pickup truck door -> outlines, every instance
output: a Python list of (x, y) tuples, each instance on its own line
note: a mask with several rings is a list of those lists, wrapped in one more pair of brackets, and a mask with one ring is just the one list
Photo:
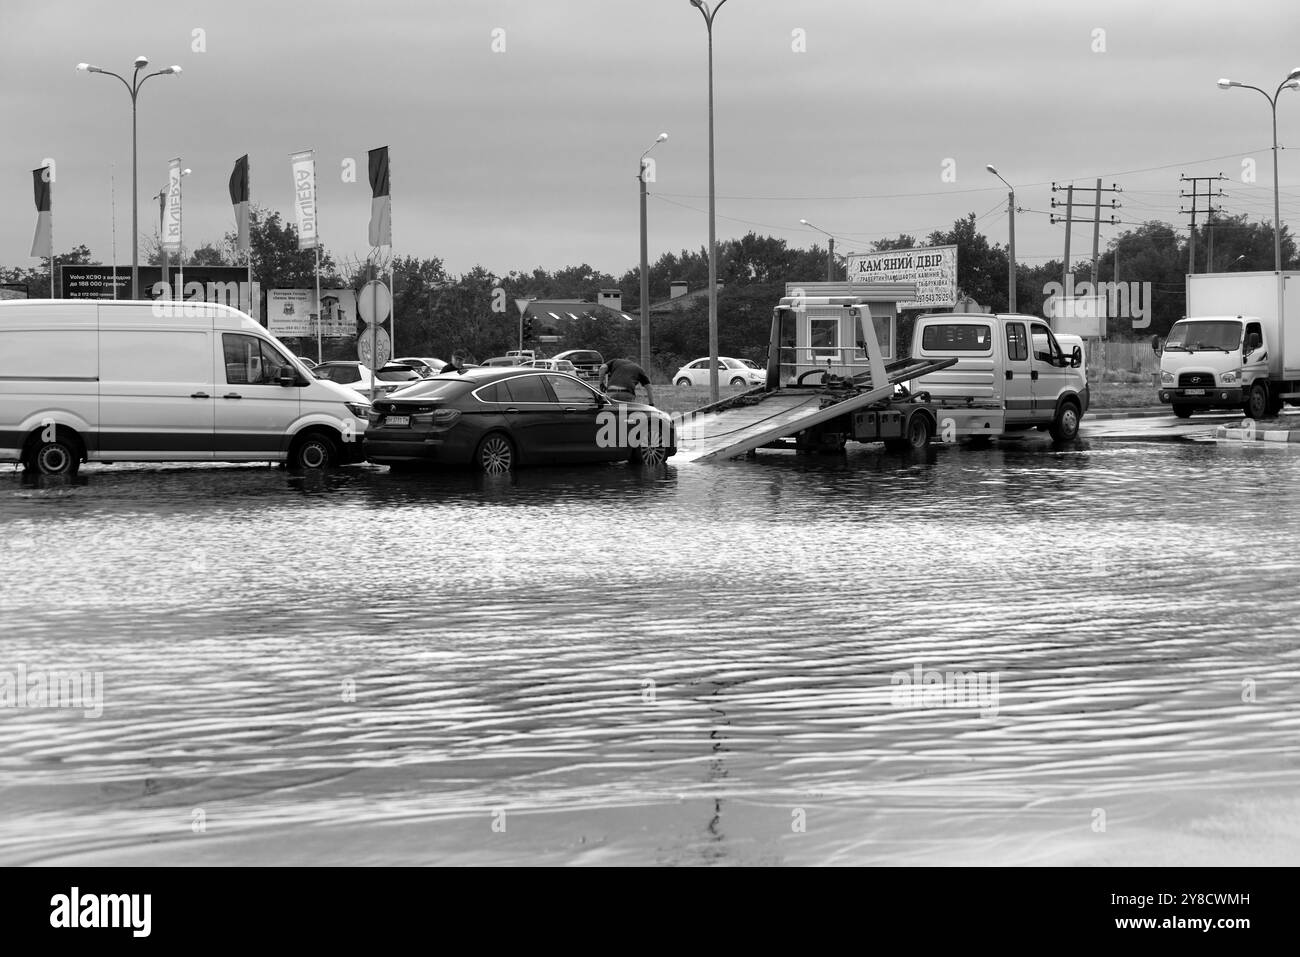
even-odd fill
[(1027, 324), (1022, 321), (1008, 321), (1005, 325), (1005, 350), (1003, 380), (1004, 399), (1007, 425), (1031, 423), (1034, 419), (1034, 396)]
[(1047, 325), (1035, 321), (1030, 328), (1030, 375), (1033, 398), (1033, 418), (1036, 424), (1050, 422), (1054, 416), (1058, 398), (1072, 379), (1071, 370), (1060, 363), (1064, 354)]

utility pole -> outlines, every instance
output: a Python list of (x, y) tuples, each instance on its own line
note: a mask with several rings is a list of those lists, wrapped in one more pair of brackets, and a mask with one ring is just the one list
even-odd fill
[[(1180, 182), (1191, 182), (1193, 192), (1180, 191), (1179, 197), (1191, 199), (1192, 203), (1190, 210), (1180, 208), (1179, 215), (1190, 215), (1189, 257), (1188, 274), (1195, 274), (1196, 217), (1198, 212), (1204, 212), (1211, 216), (1222, 208), (1209, 205), (1212, 199), (1227, 195), (1220, 189), (1218, 193), (1210, 193), (1212, 183), (1227, 179), (1221, 174), (1211, 177), (1190, 177), (1180, 174)], [(1206, 182), (1207, 186), (1204, 192), (1199, 192), (1199, 182)], [(1199, 205), (1201, 199), (1208, 205), (1202, 210)]]
[(835, 242), (834, 237), (829, 237), (827, 263), (827, 281), (830, 282), (834, 281), (834, 246)]

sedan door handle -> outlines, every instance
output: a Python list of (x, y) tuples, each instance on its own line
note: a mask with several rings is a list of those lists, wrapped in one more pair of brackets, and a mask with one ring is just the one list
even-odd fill
[(191, 393), (191, 398), (209, 398), (210, 396), (205, 392), (200, 392)]
[(224, 399), (240, 399), (243, 397), (239, 394), (235, 393), (229, 393), (223, 396)]
[(518, 413), (518, 409), (513, 407), (509, 407), (504, 411), (508, 414)]

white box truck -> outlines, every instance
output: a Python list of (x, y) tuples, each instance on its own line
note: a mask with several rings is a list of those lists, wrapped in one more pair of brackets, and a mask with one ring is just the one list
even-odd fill
[(1300, 272), (1282, 273), (1285, 315), (1281, 325), (1278, 320), (1278, 274), (1270, 272), (1192, 274), (1187, 277), (1187, 317), (1174, 324), (1162, 345), (1159, 402), (1170, 405), (1176, 415), (1185, 419), (1198, 409), (1240, 409), (1249, 417), (1258, 419), (1277, 412), (1286, 396), (1300, 388), (1300, 282), (1295, 281)]
[(70, 475), (84, 462), (165, 461), (274, 461), (305, 469), (361, 461), (370, 403), (357, 391), (314, 377), (283, 345), (246, 314), (223, 304), (172, 301), (15, 300), (0, 302), (0, 461), (15, 461), (40, 474)]

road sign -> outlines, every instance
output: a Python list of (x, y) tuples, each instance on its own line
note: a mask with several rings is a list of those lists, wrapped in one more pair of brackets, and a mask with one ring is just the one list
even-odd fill
[(528, 308), (532, 301), (533, 300), (520, 298), (514, 300), (515, 304), (519, 311), (521, 317), (527, 312)]
[(386, 285), (381, 280), (371, 280), (364, 285), (357, 296), (357, 310), (362, 321), (368, 324), (384, 322), (390, 314), (392, 303), (391, 295)]
[[(386, 331), (381, 328), (375, 330), (367, 329), (360, 334), (357, 339), (357, 355), (362, 364), (376, 371), (389, 361), (391, 357), (391, 341)], [(372, 353), (372, 337), (374, 345), (374, 351), (377, 355)]]

